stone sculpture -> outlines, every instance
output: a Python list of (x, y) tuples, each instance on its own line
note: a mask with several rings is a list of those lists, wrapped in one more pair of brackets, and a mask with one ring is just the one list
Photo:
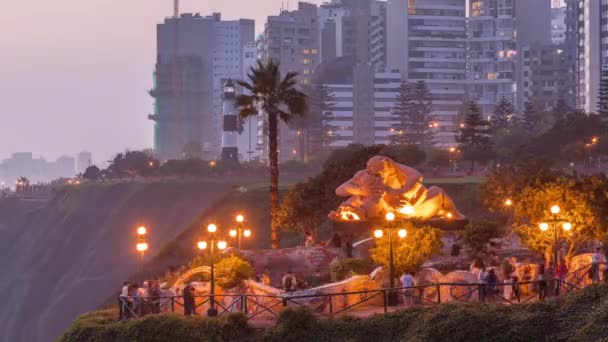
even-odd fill
[(390, 158), (383, 156), (375, 156), (368, 161), (366, 169), (358, 172), (349, 180), (336, 189), (336, 195), (349, 198), (336, 210), (331, 212), (329, 216), (333, 221), (366, 221), (382, 219), (387, 212), (393, 212), (397, 218), (416, 218), (424, 220), (436, 219), (457, 220), (464, 220), (465, 218), (457, 209), (453, 202), (443, 189), (436, 187), (427, 188), (422, 184), (423, 176), (417, 170), (395, 162)]

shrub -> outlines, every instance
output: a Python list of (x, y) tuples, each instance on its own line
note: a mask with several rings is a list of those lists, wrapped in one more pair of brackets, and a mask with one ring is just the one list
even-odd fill
[(244, 280), (249, 279), (254, 275), (254, 270), (250, 263), (234, 255), (224, 258), (215, 264), (215, 276), (217, 285), (225, 289), (230, 289), (240, 284)]
[(500, 237), (502, 235), (502, 231), (496, 222), (485, 220), (476, 220), (470, 222), (465, 228), (465, 229), (461, 236), (464, 243), (467, 245), (469, 254), (474, 257), (487, 252), (487, 246), (491, 239)]
[(374, 263), (370, 260), (358, 259), (347, 258), (345, 259), (338, 259), (331, 263), (329, 267), (330, 269), (330, 274), (332, 282), (342, 281), (346, 278), (351, 271), (356, 274), (368, 274), (372, 272), (374, 267)]

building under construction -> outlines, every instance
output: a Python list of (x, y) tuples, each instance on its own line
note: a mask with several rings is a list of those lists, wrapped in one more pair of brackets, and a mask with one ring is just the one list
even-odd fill
[(243, 49), (246, 44), (254, 40), (254, 20), (222, 21), (219, 13), (215, 13), (211, 16), (202, 16), (198, 14), (183, 14), (168, 18), (157, 27), (157, 60), (154, 75), (154, 86), (150, 93), (154, 100), (154, 113), (148, 117), (155, 122), (154, 131), (154, 146), (160, 158), (164, 160), (184, 157), (186, 149), (190, 153), (195, 149), (200, 150), (201, 157), (209, 160), (218, 158), (221, 151), (222, 117), (221, 113), (222, 93), (222, 85), (229, 79), (241, 79), (243, 74)]

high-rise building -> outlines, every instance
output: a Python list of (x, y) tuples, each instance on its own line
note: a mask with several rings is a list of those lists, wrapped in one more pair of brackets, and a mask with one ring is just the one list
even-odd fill
[(469, 80), (469, 97), (480, 104), (484, 114), (489, 115), (498, 101), (504, 97), (512, 103), (517, 105), (516, 96), (517, 88), (516, 84), (518, 48), (532, 43), (545, 44), (551, 43), (550, 8), (550, 3), (544, 0), (470, 0), (468, 32), (469, 46), (468, 76)]
[(602, 61), (604, 53), (601, 48), (608, 48), (608, 40), (604, 42), (600, 39), (604, 31), (608, 37), (608, 30), (601, 22), (606, 22), (608, 13), (599, 10), (606, 8), (600, 4), (606, 2), (599, 0), (567, 0), (566, 26), (567, 25), (565, 48), (571, 64), (571, 70), (573, 81), (576, 85), (576, 107), (588, 113), (596, 111)]
[(389, 65), (398, 66), (409, 83), (424, 81), (429, 89), (433, 102), (432, 116), (439, 124), (434, 135), (434, 143), (441, 147), (453, 146), (456, 127), (456, 117), (466, 95), (468, 81), (466, 71), (467, 34), (466, 29), (466, 0), (420, 0), (416, 1), (390, 0), (388, 4), (388, 59)]
[(566, 5), (559, 7), (551, 7), (551, 36), (553, 44), (558, 45), (563, 45), (565, 41), (566, 29)]
[(92, 156), (91, 152), (86, 151), (82, 151), (77, 154), (76, 159), (76, 172), (77, 174), (84, 173), (88, 167), (92, 166), (93, 165), (92, 160)]
[(321, 40), (322, 60), (326, 61), (338, 57), (353, 56), (358, 63), (370, 63), (375, 67), (382, 67), (386, 65), (387, 1), (369, 0), (333, 0), (319, 6), (319, 17), (321, 32)]
[(330, 137), (325, 142), (325, 147), (344, 147), (354, 143), (369, 145), (374, 144), (389, 144), (390, 127), (396, 122), (391, 113), (395, 105), (401, 82), (401, 74), (399, 70), (395, 69), (374, 68), (367, 64), (356, 63), (353, 57), (340, 57), (322, 63), (315, 72), (314, 83), (324, 85), (333, 96), (333, 106), (327, 110), (331, 112), (331, 119), (324, 122), (324, 135)]
[[(269, 16), (265, 27), (264, 42), (264, 59), (271, 59), (280, 62), (280, 71), (283, 76), (290, 71), (299, 73), (298, 82), (302, 88), (310, 85), (313, 71), (320, 62), (320, 46), (319, 23), (316, 4), (299, 2), (297, 10), (289, 11), (282, 11), (279, 15)], [(301, 154), (297, 149), (298, 145), (297, 130), (291, 129), (282, 122), (279, 126), (279, 157), (281, 161), (299, 158)], [(265, 142), (260, 146), (267, 146)]]
[(201, 144), (204, 159), (215, 159), (220, 155), (222, 124), (221, 116), (222, 86), (228, 78), (241, 79), (243, 72), (243, 49), (246, 44), (254, 40), (254, 21), (245, 19), (230, 21), (222, 21), (219, 12), (212, 15), (203, 17), (199, 14), (183, 14), (178, 18), (168, 18), (157, 27), (157, 61), (154, 76), (154, 88), (149, 92), (155, 98), (154, 113), (148, 117), (155, 122), (155, 148), (161, 159), (181, 158), (183, 147), (190, 144)]
[(518, 56), (518, 95), (519, 107), (523, 108), (525, 102), (529, 101), (535, 103), (538, 108), (549, 110), (555, 107), (560, 98), (567, 102), (571, 107), (574, 103), (569, 103), (574, 97), (574, 91), (570, 79), (569, 72), (570, 68), (567, 62), (567, 57), (562, 47), (556, 46), (552, 44), (548, 45), (531, 44), (522, 47)]

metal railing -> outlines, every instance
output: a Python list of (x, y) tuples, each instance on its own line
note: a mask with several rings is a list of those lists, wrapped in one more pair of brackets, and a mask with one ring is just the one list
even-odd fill
[(526, 303), (569, 293), (574, 290), (583, 288), (590, 280), (586, 280), (591, 265), (587, 265), (570, 273), (561, 279), (509, 282), (498, 283), (494, 285), (479, 283), (444, 283), (422, 284), (416, 286), (332, 293), (321, 293), (301, 295), (288, 292), (277, 295), (239, 294), (215, 294), (213, 300), (210, 295), (194, 295), (194, 306), (187, 308), (182, 295), (149, 297), (118, 297), (120, 319), (141, 317), (148, 314), (169, 313), (186, 313), (188, 308), (192, 315), (210, 306), (212, 299), (219, 315), (236, 312), (245, 313), (249, 319), (278, 317), (280, 310), (287, 307), (308, 306), (316, 315), (331, 318), (344, 313), (370, 315), (376, 313), (385, 313), (415, 305), (436, 305), (459, 302), (469, 302), (515, 304)]

